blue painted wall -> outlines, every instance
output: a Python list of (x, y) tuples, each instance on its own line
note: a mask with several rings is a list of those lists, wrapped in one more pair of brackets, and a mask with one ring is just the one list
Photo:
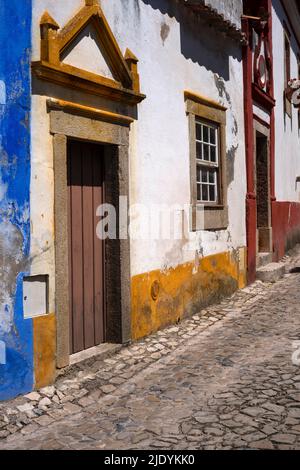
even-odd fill
[(4, 400), (29, 391), (33, 388), (33, 329), (32, 320), (23, 320), (22, 286), (23, 278), (29, 269), (30, 225), (29, 209), (30, 185), (30, 65), (32, 0), (0, 0), (0, 176), (0, 400)]

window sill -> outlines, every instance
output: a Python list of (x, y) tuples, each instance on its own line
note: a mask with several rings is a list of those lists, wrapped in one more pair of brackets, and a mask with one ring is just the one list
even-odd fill
[(208, 210), (221, 210), (225, 209), (224, 205), (216, 204), (212, 204), (214, 203), (209, 204), (205, 203), (206, 204), (201, 203), (197, 203), (197, 206), (203, 206), (205, 211)]
[[(228, 228), (229, 219), (228, 218), (228, 207), (217, 205), (204, 205), (198, 204), (193, 206), (192, 227), (193, 232), (204, 230), (205, 231), (211, 231), (224, 230)], [(198, 208), (204, 212), (204, 217), (199, 217), (198, 221), (196, 216)]]

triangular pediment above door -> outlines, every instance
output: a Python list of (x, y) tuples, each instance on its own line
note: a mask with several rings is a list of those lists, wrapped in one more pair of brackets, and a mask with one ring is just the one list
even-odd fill
[(107, 78), (118, 81), (118, 78), (111, 69), (108, 63), (106, 51), (104, 49), (99, 39), (96, 29), (93, 25), (88, 24), (78, 35), (74, 41), (67, 47), (61, 55), (61, 62), (64, 64), (70, 65)]
[(85, 5), (62, 29), (47, 11), (42, 17), (40, 23), (41, 35), (41, 60), (32, 64), (34, 71), (39, 78), (67, 87), (106, 97), (115, 100), (133, 104), (140, 102), (146, 97), (140, 93), (139, 80), (137, 69), (138, 59), (127, 49), (124, 57), (97, 0), (85, 0)]

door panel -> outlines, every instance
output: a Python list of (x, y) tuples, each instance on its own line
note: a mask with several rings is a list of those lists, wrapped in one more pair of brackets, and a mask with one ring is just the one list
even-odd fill
[(269, 156), (269, 141), (267, 136), (257, 131), (256, 134), (256, 184), (257, 206), (257, 223), (258, 245), (258, 252), (272, 252), (272, 240), (271, 217), (270, 192), (270, 179)]
[(69, 219), (69, 266), (70, 298), (70, 349), (72, 354), (102, 343), (104, 339), (104, 278), (103, 274), (104, 266), (104, 257), (103, 242), (96, 237), (96, 207), (103, 202), (103, 147), (73, 141), (69, 143), (68, 156)]
[[(95, 339), (97, 345), (104, 341), (105, 321), (105, 298), (104, 294), (105, 284), (104, 267), (100, 263), (94, 262), (94, 293), (95, 311), (101, 311), (103, 308), (103, 319), (100, 315), (95, 315)], [(102, 161), (98, 158), (93, 158), (93, 184), (94, 188), (101, 188), (101, 190), (93, 190), (93, 199), (94, 215), (96, 212), (96, 208), (104, 202), (103, 179), (103, 165), (104, 157)], [(94, 245), (94, 260), (105, 260), (104, 247), (104, 242), (99, 242)], [(94, 218), (94, 233), (96, 233), (96, 222)]]

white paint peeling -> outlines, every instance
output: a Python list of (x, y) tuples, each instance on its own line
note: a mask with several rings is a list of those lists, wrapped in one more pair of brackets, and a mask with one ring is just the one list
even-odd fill
[(3, 181), (1, 179), (1, 173), (0, 176), (0, 203), (3, 199), (4, 200), (7, 190), (8, 186), (7, 183), (3, 183)]
[(0, 105), (6, 105), (6, 86), (4, 81), (2, 80), (0, 80)]
[(0, 220), (0, 257), (2, 264), (0, 272), (0, 333), (8, 333), (12, 327), (13, 323), (13, 313), (15, 290), (17, 274), (19, 271), (20, 264), (23, 257), (22, 250), (22, 236), (18, 229), (10, 222), (5, 220)]
[[(4, 293), (2, 297), (2, 299), (0, 303), (0, 334), (7, 333), (9, 333), (12, 327), (13, 317), (13, 299), (5, 293)], [(0, 280), (0, 288), (2, 289), (5, 285)]]
[(0, 341), (0, 365), (2, 365), (6, 364), (6, 344), (2, 341)]

